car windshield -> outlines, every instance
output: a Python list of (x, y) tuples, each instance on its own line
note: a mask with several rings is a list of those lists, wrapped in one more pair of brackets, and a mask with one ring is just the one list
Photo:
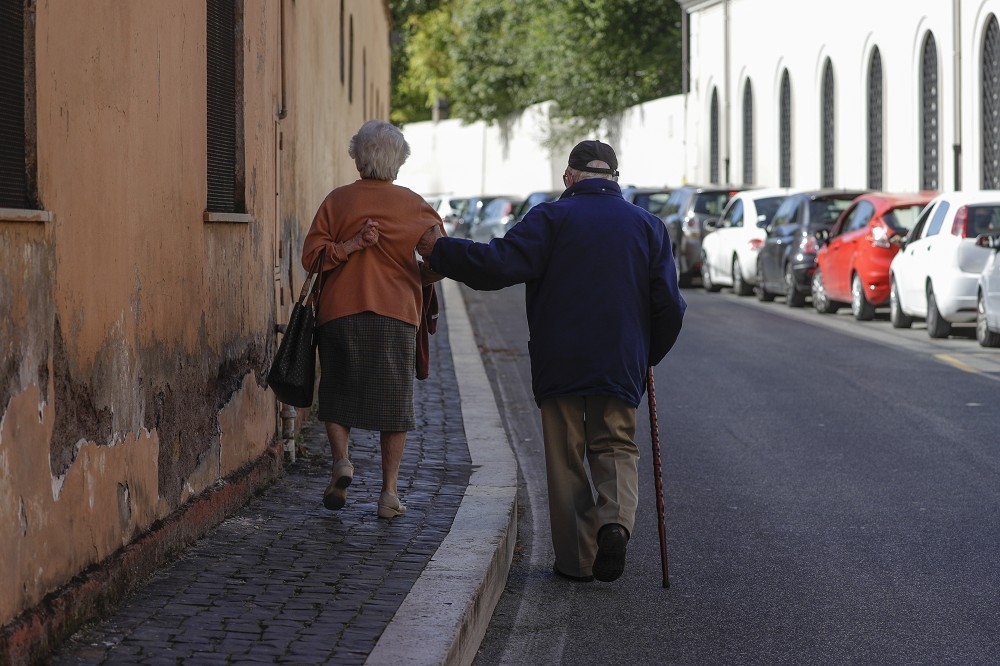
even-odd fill
[(711, 215), (720, 215), (731, 197), (733, 193), (726, 191), (718, 192), (704, 192), (696, 195), (693, 208), (695, 213)]
[(892, 209), (883, 215), (883, 219), (892, 229), (905, 235), (908, 232), (913, 229), (924, 207), (921, 203), (907, 206), (899, 207)]
[(854, 198), (827, 198), (825, 199), (817, 199), (810, 202), (810, 210), (809, 223), (811, 227), (832, 226), (842, 212), (848, 208), (852, 202)]

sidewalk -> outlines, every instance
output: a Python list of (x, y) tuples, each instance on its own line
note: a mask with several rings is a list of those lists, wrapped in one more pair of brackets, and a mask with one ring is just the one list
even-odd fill
[(431, 377), (415, 384), (416, 430), (410, 434), (400, 473), (400, 495), (409, 508), (405, 515), (388, 522), (375, 517), (381, 476), (377, 433), (353, 432), (351, 457), (356, 469), (345, 509), (327, 512), (320, 501), (329, 476), (330, 455), (322, 425), (311, 421), (303, 431), (307, 455), (287, 466), (285, 476), (160, 571), (108, 620), (78, 633), (52, 656), (51, 664), (230, 664), (273, 663), (302, 664), (471, 664), (505, 583), (516, 539), (516, 468), (457, 286), (447, 279), (438, 286), (445, 305), (437, 334), (431, 337)]

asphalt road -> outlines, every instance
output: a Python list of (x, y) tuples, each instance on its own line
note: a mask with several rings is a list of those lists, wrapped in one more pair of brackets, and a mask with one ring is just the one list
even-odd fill
[[(553, 577), (539, 417), (531, 396), (522, 287), (496, 292), (462, 290), (521, 473), (519, 541), (508, 583), (475, 664), (998, 664), (1000, 655), (1000, 350), (982, 350), (968, 329), (945, 341), (930, 340), (920, 323), (908, 331), (893, 330), (883, 315), (876, 322), (857, 323), (847, 314), (828, 316), (723, 293), (684, 290), (690, 308), (677, 346), (654, 371), (663, 468), (671, 587), (663, 589), (650, 455), (641, 460), (640, 512), (623, 577), (614, 583), (573, 584)], [(649, 453), (649, 413), (643, 405), (638, 418), (641, 450)]]

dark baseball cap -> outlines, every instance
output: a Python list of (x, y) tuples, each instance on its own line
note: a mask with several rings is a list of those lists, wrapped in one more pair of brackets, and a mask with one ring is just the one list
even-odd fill
[[(604, 173), (614, 176), (619, 176), (617, 169), (618, 165), (616, 154), (611, 146), (598, 140), (585, 140), (577, 144), (570, 153), (568, 163), (571, 168), (581, 171), (593, 173)], [(595, 160), (602, 161), (608, 164), (610, 168), (588, 167), (588, 163)]]

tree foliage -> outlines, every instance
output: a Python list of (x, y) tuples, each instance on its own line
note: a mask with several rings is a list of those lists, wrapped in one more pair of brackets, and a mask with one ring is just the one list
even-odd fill
[(593, 128), (639, 103), (680, 92), (680, 7), (672, 0), (424, 0), (400, 0), (391, 2), (403, 45), (394, 48), (393, 119), (401, 123), (430, 117), (430, 107), (439, 97), (447, 98), (452, 115), (467, 121), (498, 122), (535, 102), (554, 101), (554, 121), (579, 130)]

